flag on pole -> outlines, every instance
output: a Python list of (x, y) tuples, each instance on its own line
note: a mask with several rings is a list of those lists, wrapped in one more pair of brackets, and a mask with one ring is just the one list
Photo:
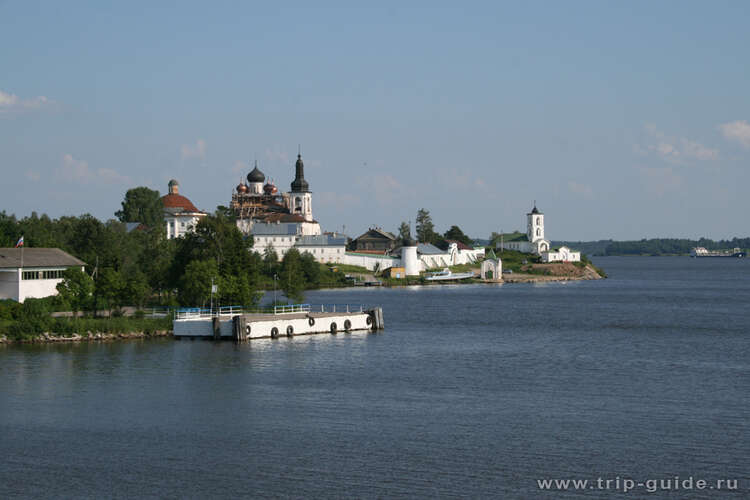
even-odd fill
[(18, 248), (23, 247), (24, 243), (24, 238), (22, 235), (15, 246), (15, 248)]

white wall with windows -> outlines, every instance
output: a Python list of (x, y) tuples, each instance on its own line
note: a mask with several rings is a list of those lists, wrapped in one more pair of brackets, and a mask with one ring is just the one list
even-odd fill
[(183, 236), (187, 233), (193, 231), (201, 217), (205, 216), (205, 214), (165, 214), (165, 220), (167, 232), (167, 238), (171, 239)]
[(296, 235), (253, 235), (254, 243), (253, 250), (261, 254), (261, 256), (270, 245), (276, 252), (280, 260), (290, 248), (294, 247), (296, 239)]
[(297, 249), (302, 253), (309, 253), (314, 257), (316, 261), (323, 263), (344, 263), (344, 257), (346, 252), (344, 244), (339, 246), (301, 246)]
[(558, 249), (542, 253), (542, 261), (546, 263), (553, 262), (581, 262), (581, 253), (578, 251), (572, 251), (569, 247), (563, 246)]
[(3, 270), (0, 273), (0, 299), (10, 299), (22, 302), (28, 298), (42, 298), (57, 295), (57, 285), (63, 281), (63, 274), (67, 268), (63, 267), (50, 267), (48, 268), (35, 268), (31, 269), (25, 268), (23, 270), (16, 268)]

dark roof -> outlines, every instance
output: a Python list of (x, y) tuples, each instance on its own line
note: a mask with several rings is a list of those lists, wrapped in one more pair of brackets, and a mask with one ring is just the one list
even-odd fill
[(126, 232), (130, 232), (134, 230), (145, 230), (148, 228), (143, 223), (139, 222), (126, 222), (125, 224), (126, 228)]
[(447, 252), (442, 250), (431, 244), (427, 243), (419, 243), (417, 247), (418, 253), (427, 255), (446, 254)]
[(21, 268), (21, 263), (22, 251), (23, 251), (23, 268), (40, 267), (62, 267), (85, 266), (84, 262), (78, 259), (58, 248), (27, 248), (23, 249), (19, 248), (0, 248), (0, 268)]
[(269, 235), (276, 236), (280, 235), (287, 236), (293, 236), (297, 234), (297, 223), (275, 223), (255, 222), (252, 227), (251, 233), (255, 236), (264, 236)]
[(390, 233), (379, 228), (371, 228), (367, 231), (355, 239), (358, 240), (362, 239), (368, 236), (375, 237), (380, 239), (385, 238), (392, 241), (396, 240), (396, 236)]
[(254, 217), (255, 220), (259, 220), (264, 221), (270, 223), (274, 223), (278, 222), (283, 223), (297, 223), (306, 222), (304, 217), (296, 214), (280, 213), (268, 213), (270, 214), (261, 215)]
[(535, 204), (530, 214), (542, 214), (537, 208)]
[(299, 237), (296, 243), (296, 246), (313, 246), (317, 247), (324, 246), (345, 246), (347, 242), (346, 237), (334, 237), (330, 235), (322, 234), (324, 235), (307, 235)]
[(167, 194), (161, 198), (164, 209), (170, 212), (194, 212), (192, 213), (202, 212), (197, 208), (196, 208), (190, 200), (184, 196), (177, 194)]
[(497, 257), (493, 249), (490, 249), (488, 253), (484, 257), (488, 260), (497, 260)]

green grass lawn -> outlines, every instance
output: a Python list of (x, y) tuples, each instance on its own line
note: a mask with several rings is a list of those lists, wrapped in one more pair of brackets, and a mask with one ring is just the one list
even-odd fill
[(321, 270), (327, 271), (331, 268), (336, 268), (338, 273), (343, 273), (345, 274), (352, 273), (371, 274), (372, 272), (363, 267), (351, 265), (343, 264), (321, 264)]

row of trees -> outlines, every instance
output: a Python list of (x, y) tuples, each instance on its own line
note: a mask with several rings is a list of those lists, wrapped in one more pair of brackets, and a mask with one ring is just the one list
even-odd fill
[(706, 238), (702, 238), (697, 240), (683, 239), (670, 239), (660, 238), (658, 239), (643, 239), (639, 241), (614, 241), (608, 244), (604, 252), (605, 255), (680, 255), (689, 254), (690, 250), (695, 247), (704, 247), (710, 250), (714, 250), (738, 248), (746, 249), (750, 247), (750, 238), (734, 238), (731, 240), (724, 240), (716, 241)]
[[(263, 255), (250, 251), (254, 239), (245, 236), (238, 230), (232, 215), (220, 207), (216, 212), (201, 219), (194, 231), (178, 239), (167, 239), (159, 192), (141, 186), (127, 191), (116, 219), (103, 222), (88, 214), (77, 217), (63, 217), (56, 219), (34, 213), (21, 219), (0, 211), (0, 246), (13, 246), (22, 234), (28, 247), (58, 247), (86, 262), (86, 272), (68, 270), (59, 289), (60, 296), (68, 309), (79, 311), (116, 309), (124, 305), (142, 306), (148, 304), (197, 306), (205, 305), (210, 301), (212, 281), (219, 287), (214, 299), (220, 304), (251, 305), (257, 303), (263, 290), (278, 286), (289, 298), (300, 300), (305, 289), (318, 286), (321, 280), (321, 267), (312, 256), (292, 250), (279, 263), (277, 254), (268, 248)], [(128, 227), (127, 222), (140, 223), (137, 228)]]
[[(418, 210), (416, 218), (416, 238), (419, 242), (426, 243), (430, 243), (442, 248), (447, 248), (448, 245), (447, 240), (459, 241), (467, 245), (473, 245), (474, 241), (469, 237), (456, 225), (451, 226), (445, 233), (441, 234), (436, 231), (430, 214), (428, 210), (422, 208)], [(402, 222), (399, 227), (398, 234), (402, 241), (411, 239), (411, 231), (410, 224), (406, 222)]]

